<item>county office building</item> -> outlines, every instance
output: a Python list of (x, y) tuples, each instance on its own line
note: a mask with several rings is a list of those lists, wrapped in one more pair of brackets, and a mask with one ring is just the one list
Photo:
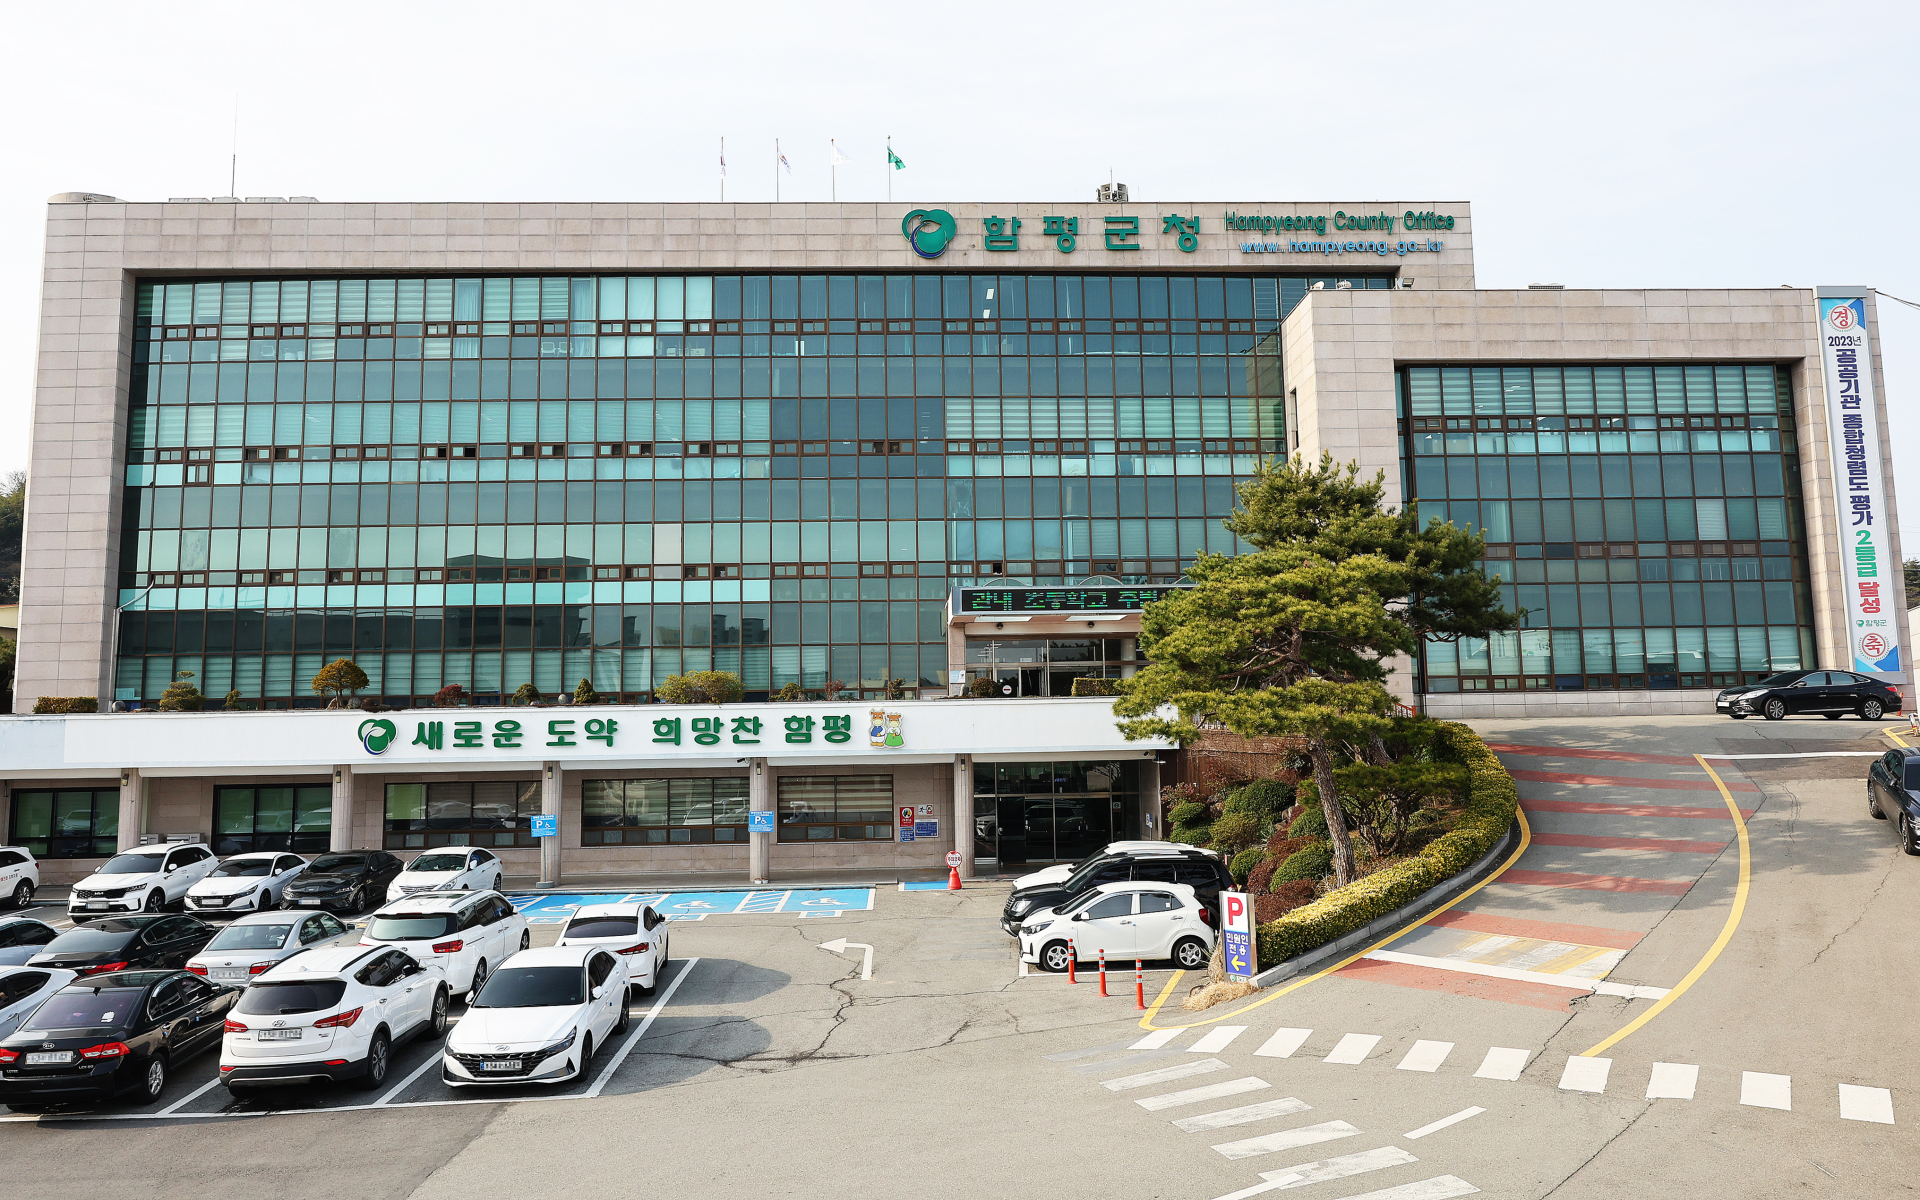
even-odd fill
[[(1326, 452), (1385, 474), (1388, 500), (1480, 529), (1524, 631), (1428, 646), (1393, 677), (1406, 700), (1441, 716), (1708, 712), (1715, 689), (1789, 667), (1871, 669), (1903, 684), (1896, 537), (1869, 289), (1487, 290), (1476, 287), (1469, 205), (1443, 202), (994, 204), (339, 204), (269, 198), (132, 202), (72, 193), (49, 204), (15, 706), (75, 695), (138, 711), (0, 720), (5, 840), (33, 848), (55, 882), (142, 838), (206, 835), (219, 851), (487, 845), (519, 876), (934, 868), (956, 849), (968, 868), (1073, 858), (1111, 839), (1148, 834), (1166, 746), (1122, 740), (1096, 683), (1138, 670), (1139, 608), (1178, 583), (1196, 553), (1243, 550), (1219, 523), (1262, 455)], [(353, 658), (388, 712), (319, 712), (307, 681), (335, 657)], [(739, 673), (746, 700), (719, 708), (649, 704), (667, 675), (709, 669)], [(250, 712), (152, 713), (167, 683), (186, 671), (214, 709), (232, 692)], [(552, 698), (585, 678), (604, 702), (589, 708), (502, 706), (525, 683)], [(425, 707), (456, 683), (470, 707)], [(799, 703), (768, 699), (787, 683), (814, 690)]]

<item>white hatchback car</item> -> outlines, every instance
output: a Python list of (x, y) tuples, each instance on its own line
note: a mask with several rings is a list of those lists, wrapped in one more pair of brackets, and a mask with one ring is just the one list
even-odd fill
[(79, 977), (76, 972), (62, 969), (20, 966), (0, 969), (0, 1039), (15, 1033), (25, 1019), (61, 988)]
[(202, 844), (146, 845), (115, 855), (94, 873), (72, 886), (67, 908), (68, 916), (79, 922), (92, 917), (159, 911), (184, 900), (188, 890), (214, 870), (219, 863), (210, 848)]
[(324, 948), (300, 954), (253, 979), (227, 1014), (219, 1068), (221, 1081), (236, 1096), (262, 1086), (348, 1080), (363, 1088), (377, 1088), (386, 1080), (394, 1046), (416, 1036), (438, 1038), (446, 1030), (450, 991), (438, 966), (419, 963), (399, 949), (358, 946)]
[(386, 894), (387, 901), (398, 900), (408, 895), (432, 891), (499, 891), (504, 868), (500, 860), (485, 849), (453, 846), (425, 851), (413, 859), (389, 885)]
[(528, 922), (498, 891), (418, 893), (380, 908), (364, 924), (361, 945), (396, 945), (421, 962), (439, 967), (453, 993), (471, 995), (481, 986), (490, 970), (530, 945)]
[(305, 871), (308, 861), (297, 855), (284, 852), (250, 852), (232, 856), (221, 862), (210, 873), (187, 890), (186, 911), (207, 914), (230, 912), (262, 912), (278, 907), (286, 885)]
[(629, 985), (643, 995), (652, 995), (670, 958), (666, 918), (647, 905), (634, 902), (582, 906), (573, 913), (556, 944), (562, 946), (598, 946), (627, 959)]
[(271, 911), (246, 915), (219, 929), (210, 942), (186, 964), (185, 969), (218, 985), (237, 988), (294, 955), (324, 946), (357, 943), (356, 933), (331, 914), (322, 912)]
[(471, 1086), (488, 1083), (556, 1083), (578, 1078), (586, 1072), (597, 1048), (628, 1028), (627, 967), (619, 956), (594, 946), (552, 946), (518, 953), (491, 975), (448, 1036), (442, 1063), (442, 1080), (453, 1086)]
[(24, 909), (32, 905), (34, 895), (40, 884), (39, 866), (31, 850), (17, 846), (0, 846), (0, 897), (17, 909)]
[(1040, 909), (1023, 916), (1019, 931), (1022, 959), (1054, 972), (1065, 971), (1072, 959), (1094, 961), (1103, 950), (1109, 963), (1135, 960), (1172, 960), (1183, 969), (1196, 969), (1208, 963), (1215, 937), (1191, 885), (1128, 881), (1093, 888), (1056, 909)]

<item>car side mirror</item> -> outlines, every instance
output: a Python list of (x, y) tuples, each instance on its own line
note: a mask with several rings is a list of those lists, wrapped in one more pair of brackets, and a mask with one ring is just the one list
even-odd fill
[(603, 997), (606, 991), (605, 986), (600, 986), (592, 989), (591, 994), (592, 999), (597, 1000)]
[(1070, 919), (1076, 922), (1088, 920), (1088, 915), (1084, 910), (1083, 912), (1077, 913)]

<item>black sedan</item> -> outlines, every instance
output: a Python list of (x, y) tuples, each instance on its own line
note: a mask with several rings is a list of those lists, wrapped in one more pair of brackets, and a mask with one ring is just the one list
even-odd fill
[(30, 965), (74, 970), (84, 977), (132, 969), (180, 969), (212, 939), (217, 929), (190, 916), (156, 914), (102, 919), (65, 931), (43, 946), (29, 961)]
[(1920, 856), (1920, 751), (1901, 749), (1889, 751), (1873, 763), (1867, 776), (1868, 810), (1872, 818), (1892, 821), (1902, 849), (1908, 854)]
[(1716, 710), (1737, 720), (1758, 713), (1770, 720), (1781, 720), (1791, 714), (1820, 715), (1832, 721), (1853, 713), (1866, 720), (1880, 720), (1884, 715), (1901, 711), (1903, 701), (1897, 686), (1847, 671), (1829, 671), (1795, 671), (1776, 674), (1756, 683), (1724, 689), (1716, 697)]
[(20, 1112), (50, 1105), (105, 1101), (128, 1093), (147, 1103), (161, 1098), (170, 1073), (195, 1054), (219, 1046), (227, 1014), (240, 992), (216, 987), (183, 971), (124, 971), (90, 977), (54, 993), (16, 1033), (0, 1042), (0, 1101)]
[(384, 902), (387, 888), (405, 866), (398, 858), (381, 850), (353, 850), (322, 855), (312, 860), (304, 873), (289, 883), (283, 893), (282, 906), (286, 908), (310, 908), (351, 914), (363, 911), (370, 902), (376, 905)]
[(1020, 925), (1030, 912), (1058, 906), (1090, 889), (1105, 884), (1121, 882), (1186, 883), (1194, 888), (1209, 925), (1217, 924), (1218, 894), (1234, 886), (1226, 864), (1216, 856), (1196, 849), (1105, 854), (1085, 861), (1065, 880), (1016, 889), (1004, 905), (1001, 927), (1012, 936), (1017, 936)]

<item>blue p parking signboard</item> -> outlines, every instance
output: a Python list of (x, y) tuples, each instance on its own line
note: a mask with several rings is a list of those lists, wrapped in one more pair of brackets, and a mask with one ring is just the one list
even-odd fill
[(1258, 970), (1253, 934), (1253, 914), (1250, 898), (1246, 893), (1228, 891), (1221, 893), (1222, 913), (1222, 934), (1226, 973), (1228, 980), (1250, 982)]
[(748, 814), (749, 818), (749, 832), (756, 833), (770, 833), (775, 832), (775, 813), (771, 810), (750, 810)]
[(557, 837), (559, 833), (559, 819), (557, 814), (541, 814), (530, 817), (531, 835), (537, 838), (542, 837)]

